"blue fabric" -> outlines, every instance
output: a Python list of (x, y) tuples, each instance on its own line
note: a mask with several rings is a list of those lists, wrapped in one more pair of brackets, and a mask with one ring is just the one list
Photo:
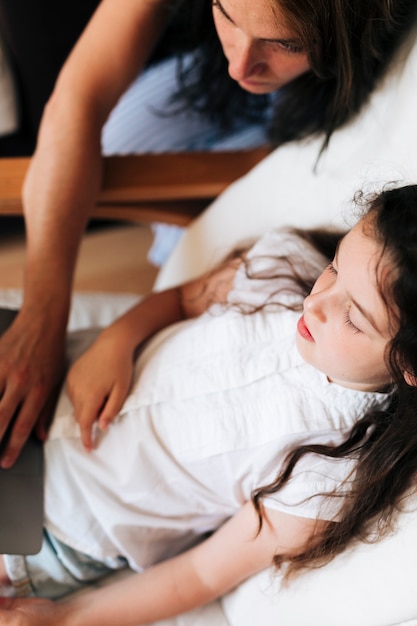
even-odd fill
[[(252, 148), (267, 144), (266, 124), (241, 125), (232, 132), (227, 133), (219, 126), (197, 112), (189, 110), (173, 112), (173, 107), (169, 103), (169, 98), (177, 89), (176, 58), (170, 58), (150, 68), (138, 77), (121, 98), (109, 118), (102, 132), (102, 149), (104, 155), (193, 151), (204, 150), (238, 150)], [(183, 228), (166, 224), (153, 224), (155, 238), (148, 255), (149, 262), (158, 267), (165, 263), (184, 231)]]
[(37, 596), (55, 599), (80, 589), (87, 583), (92, 583), (110, 574), (115, 571), (126, 567), (126, 561), (122, 558), (108, 559), (104, 562), (97, 561), (85, 554), (67, 546), (55, 538), (52, 534), (45, 530), (42, 548), (38, 554), (25, 556), (21, 555), (5, 555), (4, 559), (7, 572), (18, 596)]

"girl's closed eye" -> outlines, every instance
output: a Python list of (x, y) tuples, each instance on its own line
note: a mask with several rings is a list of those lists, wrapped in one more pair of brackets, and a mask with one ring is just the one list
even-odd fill
[(352, 329), (352, 330), (355, 334), (358, 333), (362, 333), (362, 331), (351, 321), (349, 313), (349, 309), (345, 312), (344, 317), (344, 321), (347, 326)]
[[(354, 333), (362, 333), (361, 329), (358, 328), (352, 321), (350, 317), (350, 308), (348, 308), (344, 313), (344, 323), (350, 328), (351, 328)], [(326, 269), (329, 273), (334, 275), (337, 276), (338, 274), (333, 262), (330, 262), (327, 267)]]

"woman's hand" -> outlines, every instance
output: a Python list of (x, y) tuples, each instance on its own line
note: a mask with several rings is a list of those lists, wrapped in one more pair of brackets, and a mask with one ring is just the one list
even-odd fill
[(93, 425), (96, 421), (100, 429), (104, 431), (115, 417), (121, 408), (130, 388), (133, 374), (133, 351), (119, 342), (118, 335), (106, 328), (89, 349), (75, 362), (69, 371), (67, 378), (67, 391), (74, 407), (75, 417), (80, 425), (83, 444), (87, 450), (91, 450), (93, 446), (93, 438), (92, 433)]
[(0, 626), (58, 626), (64, 626), (66, 623), (66, 610), (62, 605), (56, 604), (48, 600), (36, 598), (32, 599), (6, 598), (0, 598)]
[(0, 339), (0, 441), (14, 416), (15, 422), (1, 461), (2, 468), (10, 467), (18, 457), (25, 442), (35, 426), (39, 437), (45, 440), (50, 414), (50, 410), (62, 381), (64, 372), (64, 349), (65, 321), (54, 328), (50, 320), (45, 320), (44, 311), (29, 311), (22, 309), (12, 324)]

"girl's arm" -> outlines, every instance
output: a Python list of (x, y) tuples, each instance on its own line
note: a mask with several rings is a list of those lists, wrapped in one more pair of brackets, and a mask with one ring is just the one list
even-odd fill
[[(205, 604), (229, 591), (250, 576), (271, 565), (274, 554), (295, 552), (303, 546), (317, 526), (316, 521), (269, 510), (261, 531), (257, 536), (258, 519), (252, 503), (246, 503), (241, 510), (208, 539), (196, 547), (174, 558), (153, 567), (141, 574), (134, 575), (122, 581), (90, 593), (84, 594), (56, 605), (43, 603), (38, 609), (40, 616), (23, 622), (23, 626), (51, 626), (57, 624), (64, 626), (76, 624), (80, 626), (136, 626), (150, 623), (176, 615)], [(23, 601), (17, 601), (14, 605), (24, 607)], [(3, 622), (12, 626), (15, 622)], [(3, 615), (0, 610), (0, 624)]]
[(96, 420), (100, 428), (104, 431), (118, 413), (128, 393), (132, 380), (135, 351), (139, 345), (160, 330), (176, 322), (198, 316), (208, 308), (213, 301), (225, 301), (227, 294), (231, 287), (236, 270), (240, 262), (240, 257), (225, 263), (209, 274), (178, 287), (152, 294), (140, 302), (102, 332), (89, 350), (82, 355), (70, 369), (67, 379), (67, 390), (74, 407), (75, 416), (80, 425), (83, 443), (88, 450), (92, 448), (92, 426)]

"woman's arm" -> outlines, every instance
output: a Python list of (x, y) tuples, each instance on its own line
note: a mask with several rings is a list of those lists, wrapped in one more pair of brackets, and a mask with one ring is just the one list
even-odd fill
[(241, 257), (223, 264), (208, 274), (178, 287), (152, 294), (140, 302), (103, 331), (89, 349), (72, 366), (67, 377), (67, 391), (74, 407), (75, 416), (80, 425), (83, 443), (88, 450), (93, 447), (92, 434), (93, 423), (97, 421), (100, 428), (104, 431), (118, 413), (128, 393), (132, 380), (135, 352), (139, 345), (160, 330), (176, 322), (198, 316), (203, 312), (215, 301), (225, 301)]
[[(250, 576), (271, 565), (274, 554), (295, 552), (303, 546), (317, 526), (317, 522), (270, 510), (258, 536), (258, 519), (252, 503), (246, 503), (241, 510), (208, 539), (196, 547), (168, 561), (157, 565), (142, 573), (96, 591), (67, 600), (58, 605), (44, 604), (38, 609), (41, 616), (23, 622), (23, 626), (51, 626), (58, 623), (62, 626), (77, 624), (77, 626), (138, 626), (176, 615), (207, 603), (229, 591)], [(2, 615), (6, 615), (6, 611), (0, 611), (0, 624), (12, 624), (16, 622), (1, 622)]]
[[(27, 249), (23, 305), (14, 323), (0, 341), (0, 440), (15, 411), (20, 411), (3, 459), (3, 467), (13, 463), (52, 391), (60, 382), (63, 374), (64, 344), (74, 267), (80, 240), (101, 183), (101, 129), (108, 115), (120, 96), (143, 66), (169, 18), (169, 7), (174, 0), (103, 0), (61, 71), (53, 93), (43, 115), (37, 146), (24, 184), (23, 198), (27, 235)], [(41, 420), (37, 430), (43, 430)]]

